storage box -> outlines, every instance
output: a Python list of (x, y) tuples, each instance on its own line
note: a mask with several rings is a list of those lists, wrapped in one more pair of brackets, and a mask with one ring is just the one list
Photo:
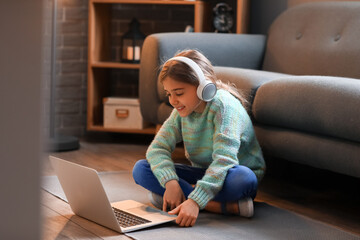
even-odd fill
[(107, 128), (132, 129), (142, 129), (150, 124), (144, 123), (140, 110), (139, 99), (129, 98), (121, 98), (109, 97), (103, 99), (104, 109), (104, 127)]

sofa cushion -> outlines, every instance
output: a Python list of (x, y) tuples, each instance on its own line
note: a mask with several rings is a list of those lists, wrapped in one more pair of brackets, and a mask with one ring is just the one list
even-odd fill
[(333, 77), (311, 76), (293, 76), (268, 82), (260, 86), (256, 94), (252, 108), (253, 114), (256, 121), (263, 124), (285, 128), (289, 128), (314, 133), (360, 142), (360, 80), (356, 79)]
[(229, 67), (215, 67), (216, 76), (225, 83), (230, 82), (235, 84), (238, 89), (244, 93), (244, 95), (248, 97), (248, 102), (252, 103), (255, 93), (259, 86), (266, 82), (276, 79), (286, 77), (291, 75), (279, 73), (263, 71), (258, 70), (239, 68)]
[(355, 78), (360, 78), (360, 44), (358, 43), (360, 38), (360, 2), (356, 1), (350, 2), (342, 2), (319, 2), (302, 4), (289, 9), (281, 14), (272, 24), (269, 31), (266, 51), (264, 59), (263, 70), (287, 73), (297, 75), (316, 75), (337, 76)]

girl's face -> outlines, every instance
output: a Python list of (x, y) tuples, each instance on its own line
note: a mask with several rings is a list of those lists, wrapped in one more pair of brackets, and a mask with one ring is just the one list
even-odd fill
[(204, 110), (206, 106), (206, 102), (203, 101), (198, 98), (196, 93), (197, 87), (188, 83), (180, 82), (173, 79), (167, 76), (163, 82), (163, 86), (166, 93), (169, 98), (169, 101), (172, 106), (178, 110), (180, 117), (185, 117), (189, 115), (194, 111), (200, 113)]

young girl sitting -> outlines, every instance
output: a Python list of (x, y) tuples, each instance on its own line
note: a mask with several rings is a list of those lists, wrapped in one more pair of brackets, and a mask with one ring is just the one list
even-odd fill
[[(150, 200), (155, 206), (164, 210), (170, 209), (169, 214), (177, 214), (176, 223), (186, 227), (194, 225), (201, 209), (213, 212), (227, 214), (236, 214), (250, 218), (253, 214), (253, 200), (256, 194), (258, 182), (262, 179), (265, 169), (265, 163), (249, 116), (244, 106), (246, 102), (242, 96), (229, 84), (225, 84), (217, 79), (210, 61), (197, 50), (186, 50), (165, 62), (159, 76), (159, 80), (162, 84), (171, 104), (174, 108), (169, 118), (165, 121), (149, 147), (146, 154), (147, 160), (141, 160), (136, 163), (133, 170), (133, 175), (135, 182), (150, 191)], [(192, 166), (181, 164), (175, 164), (170, 157), (178, 142), (183, 142), (187, 159), (191, 162)]]

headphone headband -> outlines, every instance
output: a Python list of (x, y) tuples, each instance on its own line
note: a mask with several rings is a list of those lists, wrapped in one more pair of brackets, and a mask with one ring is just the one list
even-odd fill
[(195, 62), (191, 59), (187, 57), (179, 56), (171, 58), (169, 60), (168, 59), (164, 65), (168, 62), (174, 60), (185, 63), (186, 64), (194, 70), (196, 74), (200, 84), (202, 84), (200, 83), (206, 80), (206, 79), (203, 72), (196, 62)]
[(195, 71), (196, 74), (199, 82), (199, 85), (197, 89), (197, 94), (200, 99), (207, 102), (211, 100), (212, 100), (216, 93), (216, 88), (215, 84), (205, 78), (205, 76), (203, 72), (197, 63), (191, 59), (187, 57), (180, 56), (176, 56), (167, 60), (164, 64), (164, 65), (170, 61), (174, 60), (185, 63), (186, 64)]

